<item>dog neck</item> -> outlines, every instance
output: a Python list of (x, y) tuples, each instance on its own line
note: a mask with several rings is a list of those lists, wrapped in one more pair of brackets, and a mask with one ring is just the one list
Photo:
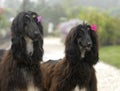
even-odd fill
[(82, 51), (81, 49), (81, 56), (80, 54), (81, 58), (83, 58), (85, 57), (85, 52), (87, 52), (83, 49)]
[(32, 56), (33, 54), (34, 49), (33, 46), (33, 42), (30, 38), (26, 37), (25, 38), (26, 42), (26, 46), (27, 54), (28, 55)]
[(81, 47), (79, 47), (80, 55), (81, 58), (84, 58), (85, 56), (86, 50)]

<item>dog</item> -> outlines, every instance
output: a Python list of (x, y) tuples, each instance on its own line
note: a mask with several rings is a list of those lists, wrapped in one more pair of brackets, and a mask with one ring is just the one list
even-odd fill
[(11, 48), (5, 53), (1, 62), (0, 63), (0, 91), (43, 91), (42, 80), (42, 76), (40, 67), (40, 63), (42, 60), (44, 51), (43, 48), (43, 29), (41, 21), (41, 18), (37, 13), (30, 11), (26, 12), (20, 12), (14, 19), (11, 26)]
[(82, 23), (84, 24), (80, 24), (71, 29), (71, 30), (67, 36), (65, 42), (65, 56), (64, 58), (57, 61), (49, 60), (49, 61), (42, 64), (41, 65), (42, 72), (43, 76), (43, 81), (44, 87), (46, 90), (47, 91), (97, 91), (97, 81), (94, 67), (92, 66), (95, 65), (98, 61), (99, 57), (98, 52), (98, 43), (96, 30), (95, 28), (97, 27)]

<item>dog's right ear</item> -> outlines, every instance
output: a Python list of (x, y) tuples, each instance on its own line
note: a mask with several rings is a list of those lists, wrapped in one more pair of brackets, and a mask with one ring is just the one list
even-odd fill
[(11, 33), (12, 38), (11, 43), (12, 41), (11, 49), (12, 53), (14, 57), (14, 58), (19, 59), (20, 59), (24, 56), (21, 55), (24, 55), (25, 51), (26, 51), (23, 45), (25, 45), (25, 40), (23, 36), (24, 36), (24, 20), (23, 16), (24, 18), (24, 13), (20, 13), (20, 14), (17, 15), (19, 16), (16, 16), (12, 23), (11, 27), (11, 31), (12, 35)]
[[(74, 59), (77, 59), (80, 54), (79, 53), (78, 48), (79, 50), (77, 43), (77, 28), (75, 27), (73, 28), (72, 28), (68, 35), (67, 35), (65, 43), (65, 55), (67, 59), (73, 64), (77, 61), (75, 60), (73, 62), (73, 58)], [(70, 60), (71, 60), (71, 61), (70, 61)]]
[(25, 28), (24, 30), (25, 26), (24, 28), (25, 25), (25, 17), (24, 19), (25, 14), (26, 13), (22, 12), (18, 14), (13, 21), (11, 27), (11, 32), (14, 34), (20, 36), (18, 35), (23, 35), (24, 33)]
[(19, 60), (22, 59), (23, 55), (25, 56), (25, 54), (26, 48), (23, 47), (26, 47), (22, 45), (25, 45), (25, 41), (24, 38), (14, 35), (13, 37), (12, 35), (12, 43), (11, 47), (12, 55), (13, 55), (15, 59)]

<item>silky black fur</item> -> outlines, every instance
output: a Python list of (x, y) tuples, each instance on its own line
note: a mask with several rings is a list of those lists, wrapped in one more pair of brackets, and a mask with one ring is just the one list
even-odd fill
[[(4, 54), (3, 59), (0, 63), (0, 91), (27, 91), (29, 83), (29, 82), (33, 82), (33, 85), (39, 89), (39, 91), (43, 91), (42, 80), (42, 76), (40, 66), (40, 62), (42, 61), (43, 53), (43, 28), (41, 22), (37, 22), (37, 13), (30, 11), (26, 12), (20, 12), (15, 18), (12, 23), (11, 28), (11, 42), (12, 42), (10, 50), (9, 50)], [(27, 52), (26, 45), (27, 41), (25, 39), (26, 36), (33, 40), (33, 48), (34, 50), (32, 55), (29, 55)], [(34, 35), (37, 30), (37, 37)], [(33, 16), (34, 14), (34, 18)]]
[[(98, 62), (98, 44), (97, 35), (95, 31), (91, 30), (90, 25), (86, 24), (81, 24), (77, 26), (71, 29), (71, 30), (67, 36), (65, 43), (65, 57), (57, 62), (56, 63), (54, 62), (49, 61), (44, 63), (41, 65), (43, 77), (44, 82), (44, 86), (46, 89), (46, 91), (73, 91), (76, 86), (79, 86), (80, 89), (85, 88), (86, 88), (86, 91), (97, 91), (97, 81), (95, 73), (95, 70), (93, 66), (94, 65)], [(86, 51), (85, 56), (83, 59), (81, 56), (81, 52), (79, 48), (78, 42), (77, 42), (80, 37), (85, 37), (86, 39), (86, 34), (82, 34), (81, 36), (81, 31), (84, 30), (85, 32), (85, 33), (89, 34), (90, 37), (89, 37), (92, 42), (91, 50), (90, 51)], [(82, 39), (81, 42), (83, 42)]]

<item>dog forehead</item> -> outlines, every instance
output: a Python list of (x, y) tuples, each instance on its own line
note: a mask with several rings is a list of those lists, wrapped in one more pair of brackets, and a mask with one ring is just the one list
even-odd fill
[(37, 13), (30, 11), (28, 11), (28, 13), (32, 18), (36, 18), (37, 17)]
[(37, 16), (33, 14), (33, 15), (28, 13), (26, 14), (25, 14), (24, 18), (30, 20), (34, 21), (34, 20)]
[(25, 18), (28, 17), (26, 18), (31, 18), (33, 16), (31, 14), (27, 13), (25, 14)]
[(84, 32), (88, 29), (86, 26), (80, 25), (82, 26), (78, 26), (77, 30), (79, 31), (77, 32), (81, 32), (79, 33)]
[(30, 11), (28, 11), (28, 14), (33, 15), (37, 15), (37, 13)]

